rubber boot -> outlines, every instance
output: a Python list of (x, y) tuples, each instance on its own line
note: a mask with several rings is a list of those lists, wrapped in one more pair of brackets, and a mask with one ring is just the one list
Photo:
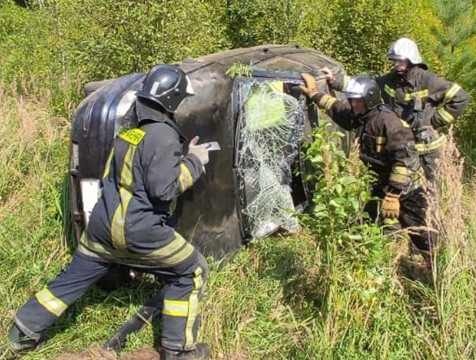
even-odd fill
[(195, 350), (189, 351), (174, 351), (163, 348), (161, 348), (159, 352), (161, 360), (203, 360), (210, 359), (211, 354), (208, 344), (204, 343), (198, 343)]
[(40, 347), (41, 343), (39, 340), (35, 340), (30, 338), (23, 333), (14, 323), (9, 331), (8, 338), (10, 343), (10, 347), (12, 351), (19, 352), (28, 351), (36, 349)]
[(127, 336), (130, 334), (135, 333), (140, 331), (149, 324), (159, 311), (159, 309), (155, 307), (146, 306), (142, 306), (137, 313), (118, 330), (107, 342), (102, 348), (114, 350), (117, 354), (125, 345), (127, 340)]

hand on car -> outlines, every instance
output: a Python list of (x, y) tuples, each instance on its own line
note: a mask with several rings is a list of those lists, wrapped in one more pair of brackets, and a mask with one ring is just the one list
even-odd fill
[(327, 67), (325, 67), (321, 69), (321, 71), (324, 75), (327, 83), (330, 85), (334, 83), (335, 81), (335, 77), (331, 70)]
[(304, 80), (305, 84), (306, 85), (300, 85), (300, 88), (305, 95), (310, 98), (311, 98), (317, 93), (316, 82), (314, 76), (308, 73), (302, 73), (301, 75)]

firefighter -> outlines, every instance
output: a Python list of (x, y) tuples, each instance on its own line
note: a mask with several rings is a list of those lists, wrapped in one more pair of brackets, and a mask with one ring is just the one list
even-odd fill
[(385, 225), (390, 228), (398, 226), (405, 228), (411, 227), (420, 228), (411, 232), (410, 237), (415, 246), (422, 251), (427, 260), (431, 258), (432, 247), (434, 240), (431, 233), (422, 229), (426, 224), (426, 216), (427, 204), (424, 191), (422, 187), (424, 174), (419, 163), (419, 157), (415, 145), (414, 137), (409, 125), (394, 114), (382, 101), (379, 87), (375, 80), (366, 75), (360, 75), (350, 80), (343, 93), (349, 101), (341, 101), (330, 95), (317, 91), (314, 76), (304, 73), (303, 77), (306, 85), (300, 85), (304, 94), (321, 108), (325, 108), (330, 117), (339, 125), (348, 131), (355, 130), (360, 152), (359, 157), (377, 175), (377, 179), (373, 186), (372, 195), (377, 197), (382, 201), (379, 212), (379, 202), (373, 201), (368, 204), (367, 210), (372, 219), (377, 220), (379, 216)]
[[(429, 71), (427, 65), (423, 63), (417, 44), (408, 38), (401, 38), (392, 44), (387, 53), (388, 59), (393, 61), (393, 71), (375, 79), (379, 86), (385, 103), (402, 119), (410, 125), (415, 137), (416, 147), (420, 155), (420, 161), (424, 169), (426, 177), (429, 181), (434, 181), (436, 168), (442, 146), (447, 138), (439, 131), (445, 126), (452, 123), (465, 109), (469, 101), (468, 94), (457, 84), (446, 80)], [(327, 68), (325, 71), (328, 82), (334, 90), (342, 90), (350, 79), (346, 76), (335, 79), (332, 73)]]
[(174, 120), (174, 113), (183, 100), (194, 92), (190, 82), (183, 71), (176, 66), (158, 65), (148, 72), (137, 95), (134, 113), (138, 124), (137, 128), (123, 128), (115, 139), (113, 148), (108, 158), (102, 181), (102, 194), (92, 212), (88, 226), (84, 232), (71, 262), (64, 271), (31, 298), (16, 314), (9, 335), (12, 349), (18, 351), (34, 349), (43, 341), (42, 335), (46, 329), (55, 323), (59, 316), (105, 274), (113, 264), (123, 264), (140, 271), (150, 273), (162, 280), (165, 284), (154, 298), (155, 304), (149, 304), (151, 309), (161, 309), (162, 333), (160, 353), (162, 359), (208, 359), (210, 351), (208, 345), (196, 342), (200, 318), (200, 306), (207, 278), (207, 263), (204, 256), (171, 227), (165, 223), (171, 214), (176, 198), (192, 186), (204, 171), (204, 166), (209, 162), (207, 144), (197, 145), (198, 137), (193, 138), (188, 145), (188, 153), (182, 151), (186, 140)]

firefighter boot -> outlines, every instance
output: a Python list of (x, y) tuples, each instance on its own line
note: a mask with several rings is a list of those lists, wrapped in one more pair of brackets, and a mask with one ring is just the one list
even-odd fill
[(8, 338), (10, 343), (10, 347), (12, 351), (19, 352), (33, 350), (38, 348), (41, 344), (39, 340), (35, 340), (26, 336), (14, 323), (9, 331)]
[(174, 351), (163, 348), (160, 349), (160, 359), (163, 360), (205, 360), (210, 359), (210, 350), (208, 344), (202, 343), (198, 343), (195, 350), (189, 351)]

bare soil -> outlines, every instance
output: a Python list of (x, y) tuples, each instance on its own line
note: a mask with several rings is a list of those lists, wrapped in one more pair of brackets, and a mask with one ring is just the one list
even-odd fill
[[(151, 348), (143, 348), (118, 357), (114, 351), (103, 349), (99, 347), (92, 347), (80, 353), (65, 353), (54, 359), (55, 360), (125, 360), (160, 360), (160, 356), (156, 350)], [(227, 355), (219, 354), (216, 358), (216, 360), (250, 360), (242, 355)]]

